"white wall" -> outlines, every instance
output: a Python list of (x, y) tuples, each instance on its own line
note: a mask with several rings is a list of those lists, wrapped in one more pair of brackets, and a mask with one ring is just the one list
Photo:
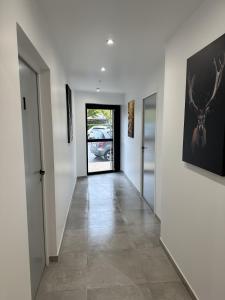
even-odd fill
[(225, 179), (213, 174), (182, 162), (182, 153), (183, 131), (185, 97), (186, 63), (187, 58), (213, 41), (225, 32), (225, 0), (215, 0), (205, 2), (179, 31), (169, 43), (166, 50), (165, 85), (163, 152), (163, 187), (162, 240), (170, 252), (200, 300), (225, 300)]
[(77, 176), (87, 176), (86, 155), (86, 131), (85, 108), (85, 104), (88, 103), (104, 104), (119, 105), (124, 106), (124, 94), (102, 93), (96, 93), (77, 91), (75, 93), (75, 116), (76, 138), (76, 143), (77, 145), (76, 150), (77, 160), (76, 158), (77, 164)]
[[(75, 149), (76, 136), (75, 135), (75, 130), (73, 130), (74, 134), (73, 140), (69, 145), (67, 139), (67, 118), (65, 94), (65, 86), (66, 78), (60, 68), (56, 71), (57, 76), (56, 80), (57, 84), (52, 90), (52, 101), (53, 123), (54, 156), (55, 178), (55, 194), (56, 216), (57, 249), (57, 255), (59, 251), (64, 231), (65, 225), (66, 220), (76, 181)], [(75, 124), (75, 117), (74, 95), (73, 98), (73, 124)]]
[(17, 40), (16, 23), (18, 22), (50, 68), (51, 76), (51, 95), (53, 119), (53, 123), (55, 182), (56, 220), (57, 226), (57, 244), (52, 246), (51, 255), (56, 255), (65, 222), (65, 218), (71, 198), (75, 182), (75, 175), (73, 166), (74, 150), (74, 144), (67, 145), (66, 126), (65, 89), (66, 75), (56, 53), (44, 26), (44, 22), (36, 6), (36, 1), (28, 0), (0, 0), (0, 87), (1, 92), (0, 129), (1, 142), (0, 153), (0, 164), (1, 168), (0, 179), (0, 237), (1, 241), (0, 270), (0, 300), (31, 300), (27, 223), (24, 162), (20, 100), (19, 72), (18, 61)]
[[(59, 251), (64, 231), (66, 219), (72, 198), (73, 193), (76, 181), (75, 149), (76, 135), (75, 128), (73, 131), (74, 138), (72, 142), (68, 145), (67, 138), (67, 119), (65, 91), (65, 86), (66, 78), (64, 73), (59, 68), (55, 74), (58, 78), (55, 78), (56, 82), (56, 86), (52, 86), (52, 101), (53, 123), (54, 157), (55, 179), (55, 195), (56, 217), (57, 248), (57, 255)], [(75, 115), (74, 94), (73, 97), (73, 123), (75, 126)]]
[[(153, 93), (157, 93), (157, 114), (156, 116), (157, 120), (156, 149), (156, 187), (155, 212), (160, 219), (161, 217), (161, 180), (162, 176), (161, 171), (161, 152), (162, 130), (163, 108), (164, 77), (164, 59), (162, 59), (162, 63), (154, 70), (150, 70), (148, 78), (143, 78), (142, 83), (137, 84), (132, 87), (128, 88), (125, 99), (125, 103), (123, 111), (122, 138), (122, 169), (135, 186), (141, 193), (141, 178), (142, 168), (141, 164), (142, 158), (142, 130), (143, 114), (142, 116), (143, 108), (143, 99), (148, 96), (152, 95)], [(128, 137), (128, 101), (135, 99), (135, 107), (134, 138)]]

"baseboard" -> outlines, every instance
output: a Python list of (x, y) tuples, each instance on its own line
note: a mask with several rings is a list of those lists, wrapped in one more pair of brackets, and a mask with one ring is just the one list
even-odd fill
[(89, 177), (86, 175), (82, 176), (78, 176), (77, 179), (80, 180), (78, 179), (83, 179)]
[(49, 262), (52, 263), (57, 263), (59, 259), (59, 257), (57, 256), (50, 256), (49, 258)]
[[(66, 215), (66, 217), (63, 230), (61, 235), (60, 242), (59, 246), (57, 250), (57, 256), (52, 256), (54, 259), (54, 257), (58, 257), (61, 249), (63, 237), (64, 235), (67, 221), (69, 212), (71, 207), (72, 201), (73, 196), (76, 188), (77, 182), (78, 177), (77, 176), (75, 183), (74, 189), (73, 191), (71, 200), (69, 206), (68, 204), (68, 209)], [(49, 258), (50, 260), (50, 257)]]
[(178, 275), (183, 283), (187, 289), (190, 295), (193, 300), (199, 300), (199, 299), (196, 294), (192, 288), (190, 284), (180, 269), (175, 260), (168, 249), (160, 237), (160, 243), (166, 254), (173, 265)]
[(124, 171), (120, 171), (126, 178), (136, 191), (141, 199), (147, 204), (152, 211), (159, 222), (160, 224), (161, 222), (161, 221), (157, 214), (153, 212), (153, 211), (148, 202), (145, 200), (140, 192), (130, 179), (126, 174)]
[(126, 178), (136, 191), (140, 197), (140, 198), (144, 200), (140, 192), (134, 184), (130, 179), (125, 172), (121, 170), (120, 173), (124, 173), (123, 174)]
[(161, 223), (161, 220), (157, 214), (156, 213), (154, 214), (159, 223)]

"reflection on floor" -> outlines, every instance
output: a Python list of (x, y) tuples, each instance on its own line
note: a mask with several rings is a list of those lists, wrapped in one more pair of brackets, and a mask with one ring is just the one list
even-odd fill
[(190, 296), (181, 282), (159, 243), (159, 237), (160, 225), (149, 208), (139, 197), (136, 191), (122, 174), (95, 175), (78, 181), (68, 219), (59, 259), (59, 263), (51, 264), (46, 270), (39, 291), (38, 300), (191, 300)]

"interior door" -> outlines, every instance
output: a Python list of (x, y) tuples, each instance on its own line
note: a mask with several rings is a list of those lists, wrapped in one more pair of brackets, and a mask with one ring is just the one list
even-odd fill
[(148, 203), (154, 212), (155, 192), (155, 139), (156, 117), (156, 94), (153, 95), (148, 97), (143, 100), (143, 143), (142, 148), (143, 156), (143, 165), (142, 196)]
[(21, 59), (19, 62), (20, 78), (22, 113), (23, 135), (24, 151), (26, 186), (27, 209), (28, 221), (29, 248), (30, 260), (31, 282), (33, 300), (37, 291), (45, 265), (44, 223), (43, 206), (42, 181), (43, 172), (41, 169), (41, 157), (40, 130), (39, 123), (38, 91), (37, 80), (37, 74), (26, 64)]

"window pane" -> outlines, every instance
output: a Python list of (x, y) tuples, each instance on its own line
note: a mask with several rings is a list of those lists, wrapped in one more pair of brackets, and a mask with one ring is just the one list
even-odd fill
[(88, 142), (88, 172), (92, 173), (93, 172), (110, 171), (114, 170), (113, 146), (113, 144), (114, 143), (106, 141), (108, 142)]
[(87, 109), (87, 130), (88, 139), (108, 139), (113, 138), (112, 135), (113, 130), (112, 126), (113, 122), (113, 112), (112, 110), (102, 109)]

